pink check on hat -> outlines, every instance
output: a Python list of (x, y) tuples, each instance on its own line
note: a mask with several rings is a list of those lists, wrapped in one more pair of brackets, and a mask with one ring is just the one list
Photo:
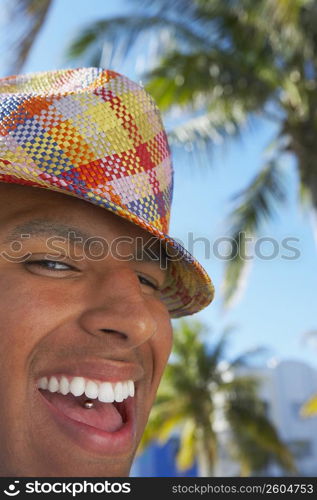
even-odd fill
[(161, 293), (171, 316), (175, 318), (195, 313), (207, 306), (213, 299), (214, 289), (210, 278), (202, 267), (187, 250), (168, 235), (173, 185), (173, 171), (167, 139), (157, 106), (144, 89), (124, 76), (115, 72), (98, 68), (80, 68), (21, 75), (0, 79), (0, 182), (15, 183), (57, 191), (73, 196), (107, 209), (139, 226), (159, 239), (168, 255), (175, 255), (169, 261), (166, 281)]

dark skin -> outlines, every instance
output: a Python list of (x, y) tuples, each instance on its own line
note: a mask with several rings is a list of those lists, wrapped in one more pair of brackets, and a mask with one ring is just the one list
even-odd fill
[[(35, 220), (48, 220), (51, 224), (50, 235), (54, 234), (54, 225), (64, 223), (75, 227), (84, 234), (101, 237), (111, 243), (116, 237), (127, 236), (131, 239), (120, 244), (120, 255), (126, 255), (133, 251), (132, 241), (139, 237), (145, 241), (152, 236), (135, 225), (101, 208), (73, 197), (44, 189), (0, 183), (0, 391), (2, 403), (0, 410), (0, 475), (5, 476), (128, 476), (137, 447), (143, 433), (172, 345), (172, 328), (169, 314), (156, 289), (164, 284), (165, 272), (156, 262), (123, 260), (112, 254), (98, 260), (85, 257), (76, 261), (67, 245), (60, 241), (58, 246), (64, 260), (59, 264), (42, 264), (47, 252), (47, 234), (42, 233), (21, 239), (18, 228)], [(57, 362), (81, 364), (86, 359), (117, 363), (122, 367), (129, 363), (137, 366), (141, 374), (135, 397), (136, 428), (129, 450), (112, 454), (91, 452), (67, 437), (40, 404), (36, 382), (41, 373), (54, 368)], [(20, 253), (9, 241), (10, 237), (23, 243)], [(29, 255), (23, 263), (16, 259), (24, 254)], [(55, 254), (53, 260), (60, 262), (60, 255)], [(14, 255), (15, 261), (8, 260), (7, 255)]]

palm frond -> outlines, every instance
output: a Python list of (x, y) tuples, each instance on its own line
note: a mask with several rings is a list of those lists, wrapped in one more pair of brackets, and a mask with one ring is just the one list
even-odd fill
[(236, 206), (230, 215), (229, 222), (231, 226), (230, 236), (233, 243), (229, 257), (227, 261), (224, 281), (222, 285), (225, 303), (228, 306), (237, 295), (242, 284), (243, 272), (246, 268), (246, 264), (252, 260), (248, 256), (249, 247), (247, 238), (253, 240), (254, 236), (258, 234), (260, 227), (263, 222), (271, 219), (276, 213), (275, 207), (277, 203), (282, 204), (286, 199), (285, 175), (279, 163), (274, 160), (269, 161), (254, 178), (246, 189), (237, 194), (234, 198)]
[(287, 24), (292, 23), (292, 24), (297, 22), (301, 13), (301, 9), (306, 5), (310, 4), (310, 0), (267, 0), (266, 5), (267, 11), (269, 16), (273, 17), (273, 20), (278, 22), (282, 24), (287, 22)]
[(181, 424), (185, 420), (187, 416), (182, 405), (178, 402), (175, 406), (175, 399), (173, 399), (164, 407), (161, 405), (154, 405), (151, 412), (146, 428), (142, 436), (138, 451), (142, 452), (153, 440), (161, 442), (165, 442), (176, 427)]
[[(255, 62), (241, 53), (233, 54), (222, 48), (212, 46), (191, 47), (191, 51), (187, 53), (180, 44), (168, 48), (157, 62), (156, 66), (148, 71), (145, 75), (148, 90), (155, 98), (163, 110), (175, 105), (183, 106), (190, 105), (193, 109), (206, 108), (211, 112), (217, 107), (227, 108), (228, 114), (235, 103), (246, 113), (261, 109), (277, 87), (282, 76), (278, 68), (274, 68), (266, 55), (259, 56)], [(170, 97), (164, 97), (167, 91)]]
[(258, 230), (262, 221), (270, 219), (275, 212), (272, 201), (281, 202), (285, 202), (286, 197), (285, 184), (285, 177), (281, 166), (276, 160), (270, 160), (253, 179), (248, 187), (236, 194), (233, 199), (239, 203), (231, 215), (232, 221), (233, 232), (237, 232), (243, 225), (247, 232), (252, 232)]
[(197, 438), (196, 433), (196, 424), (194, 419), (187, 419), (182, 429), (181, 430), (179, 448), (176, 458), (176, 462), (179, 470), (186, 470), (190, 468), (193, 464), (195, 460), (197, 451), (196, 448), (196, 442)]
[(248, 365), (250, 361), (254, 361), (255, 357), (259, 355), (262, 356), (269, 353), (269, 349), (265, 347), (253, 347), (244, 352), (236, 357), (232, 360), (230, 362), (230, 368), (237, 368), (239, 367)]
[[(141, 36), (148, 34), (152, 36), (169, 31), (176, 39), (187, 46), (194, 47), (206, 47), (206, 39), (189, 25), (180, 20), (168, 18), (166, 15), (160, 15), (152, 16), (145, 14), (141, 15), (121, 16), (100, 20), (85, 27), (79, 35), (71, 43), (67, 51), (67, 56), (72, 59), (82, 56), (93, 46), (99, 45), (100, 50), (105, 43), (111, 44), (113, 54), (116, 50), (116, 48), (120, 43), (120, 50), (123, 58), (127, 56), (130, 49), (134, 46)], [(158, 47), (158, 53), (161, 55), (170, 43), (170, 38), (160, 38), (160, 43)]]
[(14, 33), (10, 42), (10, 54), (11, 56), (8, 70), (10, 74), (18, 73), (23, 66), (38, 35), (44, 24), (49, 12), (50, 8), (53, 3), (53, 0), (16, 0), (10, 4), (9, 18), (10, 26), (10, 33)]
[(248, 435), (242, 429), (238, 428), (231, 430), (232, 434), (232, 438), (228, 447), (229, 454), (233, 460), (240, 465), (240, 476), (244, 476), (244, 477), (256, 474), (257, 475), (263, 473), (272, 462), (276, 461), (273, 453), (267, 450), (265, 450), (259, 445)]
[[(210, 379), (217, 377), (217, 366), (220, 360), (224, 358), (228, 338), (231, 332), (230, 328), (225, 329), (220, 338), (216, 340), (212, 346), (207, 349), (203, 341), (201, 340), (206, 330), (203, 324), (197, 321), (191, 324), (181, 319), (179, 326), (174, 329), (174, 355), (175, 361), (168, 366), (166, 372), (166, 378), (174, 381), (179, 391), (183, 390), (189, 394), (192, 389), (197, 391), (197, 385), (201, 384), (206, 385)], [(208, 390), (206, 394), (201, 393), (201, 397), (205, 400), (208, 395)], [(184, 362), (188, 366), (185, 374), (183, 369)], [(198, 404), (197, 398), (195, 403)]]
[[(211, 112), (187, 120), (184, 124), (176, 126), (167, 133), (171, 144), (175, 144), (190, 145), (191, 148), (200, 147), (204, 144), (210, 148), (211, 144), (216, 145), (223, 144), (224, 140), (229, 137), (240, 136), (241, 131), (246, 119), (246, 115), (237, 102), (233, 104), (230, 110), (226, 109), (220, 109), (220, 106), (215, 105), (215, 109)], [(163, 107), (166, 106), (168, 98), (168, 92), (160, 102)]]
[(220, 374), (218, 368), (220, 363), (225, 357), (226, 350), (229, 338), (231, 334), (231, 329), (225, 329), (209, 351), (205, 353), (205, 358), (204, 362), (205, 366), (205, 371), (204, 375), (207, 381), (217, 378)]
[[(235, 374), (234, 378), (230, 381), (224, 381), (217, 390), (226, 394), (226, 398), (229, 398), (229, 401), (241, 399), (248, 399), (252, 398), (255, 405), (257, 391), (259, 387), (259, 379), (253, 375), (239, 375)], [(261, 404), (260, 399), (256, 403)]]
[(179, 16), (179, 12), (186, 16), (194, 11), (196, 7), (194, 2), (191, 0), (175, 0), (171, 3), (170, 0), (132, 0), (136, 5), (142, 9), (149, 9), (155, 13), (166, 13), (167, 10), (169, 13), (173, 12)]
[(275, 460), (287, 470), (292, 472), (296, 472), (296, 468), (294, 458), (288, 448), (281, 440), (275, 428), (265, 415), (264, 408), (256, 398), (240, 398), (232, 400), (226, 413), (231, 425), (231, 429), (235, 429), (235, 433), (242, 433), (263, 449), (270, 453), (273, 453)]
[(163, 444), (167, 441), (173, 432), (174, 432), (178, 425), (184, 421), (185, 415), (180, 414), (176, 414), (171, 416), (163, 422), (158, 433), (157, 434), (157, 441)]

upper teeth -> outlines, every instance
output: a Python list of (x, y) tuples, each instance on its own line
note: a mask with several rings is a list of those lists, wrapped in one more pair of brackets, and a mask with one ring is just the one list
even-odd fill
[(121, 402), (129, 396), (133, 397), (135, 392), (134, 383), (132, 380), (124, 381), (115, 383), (107, 382), (100, 382), (76, 376), (69, 378), (65, 376), (58, 378), (54, 376), (49, 377), (42, 377), (37, 384), (38, 388), (52, 392), (58, 392), (64, 395), (70, 393), (76, 396), (80, 396), (84, 394), (90, 399), (94, 399), (98, 398), (99, 401), (106, 403)]

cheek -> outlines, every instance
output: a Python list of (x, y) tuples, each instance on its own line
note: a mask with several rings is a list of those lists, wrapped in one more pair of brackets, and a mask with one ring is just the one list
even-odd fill
[[(20, 273), (10, 272), (3, 273), (0, 267), (0, 307), (1, 329), (3, 325), (11, 327), (13, 335), (22, 336), (24, 332), (29, 334), (38, 330), (46, 330), (58, 323), (71, 312), (74, 305), (79, 302), (76, 291), (68, 286), (62, 286), (62, 283), (57, 279), (44, 283), (32, 276), (26, 274), (21, 278)], [(17, 329), (12, 328), (13, 324), (17, 326)]]
[(163, 305), (157, 318), (157, 324), (158, 326), (156, 334), (152, 336), (151, 342), (152, 352), (154, 364), (153, 367), (153, 382), (154, 390), (156, 391), (159, 384), (168, 360), (169, 356), (171, 352), (173, 339), (173, 332), (170, 317), (166, 308)]
[(0, 271), (0, 335), (1, 349), (0, 353), (1, 367), (1, 375), (27, 369), (27, 364), (32, 358), (32, 354), (36, 349), (37, 345), (69, 317), (72, 310), (70, 298), (57, 283), (48, 287), (40, 286), (35, 279), (18, 279), (14, 274), (4, 273)]
[(144, 345), (143, 357), (147, 375), (146, 377), (144, 390), (140, 412), (141, 417), (140, 420), (140, 425), (142, 432), (140, 430), (140, 439), (145, 427), (155, 400), (156, 398), (158, 388), (162, 378), (172, 347), (173, 333), (169, 315), (167, 314), (161, 314), (157, 320), (158, 328), (155, 334), (146, 345)]
[(0, 356), (0, 392), (2, 400), (6, 402), (1, 408), (0, 417), (0, 439), (3, 446), (1, 453), (9, 463), (9, 451), (4, 451), (10, 449), (14, 455), (20, 454), (22, 443), (26, 443), (29, 435), (27, 431), (30, 421), (28, 417), (29, 402), (28, 397), (30, 387), (29, 372), (29, 365), (37, 345), (53, 323), (48, 320), (49, 315), (45, 304), (46, 300), (41, 295), (38, 290), (23, 283), (10, 275), (0, 271), (0, 341), (1, 345)]

